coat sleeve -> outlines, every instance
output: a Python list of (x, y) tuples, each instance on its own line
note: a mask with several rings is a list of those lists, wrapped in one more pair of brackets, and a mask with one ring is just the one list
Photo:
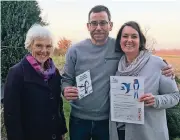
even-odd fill
[(65, 87), (70, 86), (74, 86), (75, 84), (75, 71), (76, 57), (76, 53), (74, 47), (73, 47), (69, 48), (69, 49), (66, 55), (66, 59), (64, 67), (64, 72), (62, 76), (62, 94), (63, 92)]
[(11, 68), (10, 69), (8, 73), (4, 89), (4, 120), (7, 133), (7, 136), (8, 140), (23, 140), (23, 133), (21, 119), (21, 99), (20, 95), (23, 89), (23, 77), (21, 74), (23, 73), (19, 70), (21, 69), (20, 66)]
[[(178, 103), (180, 99), (180, 95), (175, 79), (170, 78), (172, 77), (167, 77), (163, 75), (160, 76), (159, 87), (159, 95), (156, 95), (155, 98), (155, 102), (154, 107), (160, 109), (165, 109), (170, 108), (178, 104)], [(162, 63), (164, 63), (163, 61)]]

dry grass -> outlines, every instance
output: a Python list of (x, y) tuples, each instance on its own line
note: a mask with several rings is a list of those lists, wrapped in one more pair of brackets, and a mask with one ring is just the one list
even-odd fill
[[(180, 54), (179, 56), (175, 55), (160, 55), (160, 57), (162, 57), (164, 59), (170, 64), (174, 67), (176, 76), (179, 78), (180, 78)], [(178, 85), (179, 87), (180, 90), (180, 84)]]
[(61, 55), (59, 56), (53, 56), (52, 58), (57, 68), (59, 69), (60, 73), (62, 72), (64, 64), (65, 64), (65, 56)]
[(178, 77), (180, 77), (180, 56), (173, 55), (175, 56), (171, 55), (162, 55), (161, 57), (166, 60), (169, 64), (173, 65), (174, 69), (175, 67), (175, 72)]

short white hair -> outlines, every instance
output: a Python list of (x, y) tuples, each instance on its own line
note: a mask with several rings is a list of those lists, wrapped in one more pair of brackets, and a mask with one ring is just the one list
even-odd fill
[(33, 40), (47, 38), (51, 40), (52, 44), (51, 44), (54, 50), (54, 45), (53, 36), (51, 32), (45, 27), (47, 26), (43, 26), (39, 24), (35, 24), (33, 25), (32, 25), (30, 29), (28, 31), (26, 35), (26, 39), (24, 45), (25, 43), (25, 50), (26, 48), (29, 52), (30, 50), (30, 48), (31, 44), (35, 41)]

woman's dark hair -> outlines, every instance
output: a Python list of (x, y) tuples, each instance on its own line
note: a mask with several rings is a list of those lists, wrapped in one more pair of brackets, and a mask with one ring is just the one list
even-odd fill
[(146, 44), (146, 39), (143, 33), (140, 28), (139, 24), (137, 22), (133, 21), (129, 21), (129, 22), (124, 23), (119, 30), (118, 34), (117, 35), (115, 45), (116, 51), (120, 51), (120, 52), (124, 53), (121, 48), (120, 44), (122, 32), (124, 28), (124, 27), (129, 26), (136, 30), (138, 32), (140, 40), (140, 44), (139, 51), (144, 50), (146, 50), (146, 46), (145, 48)]

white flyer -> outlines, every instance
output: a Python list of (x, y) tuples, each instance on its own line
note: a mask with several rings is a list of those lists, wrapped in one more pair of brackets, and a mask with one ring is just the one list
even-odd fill
[(93, 92), (91, 78), (90, 74), (90, 70), (86, 71), (83, 73), (77, 76), (76, 75), (76, 80), (78, 92), (79, 99), (81, 99), (85, 97)]
[(111, 100), (110, 98), (111, 106), (111, 120), (117, 122), (122, 122), (140, 124), (144, 124), (144, 102), (139, 102), (138, 100), (144, 93), (144, 78), (142, 77), (122, 76), (110, 76), (110, 88)]

